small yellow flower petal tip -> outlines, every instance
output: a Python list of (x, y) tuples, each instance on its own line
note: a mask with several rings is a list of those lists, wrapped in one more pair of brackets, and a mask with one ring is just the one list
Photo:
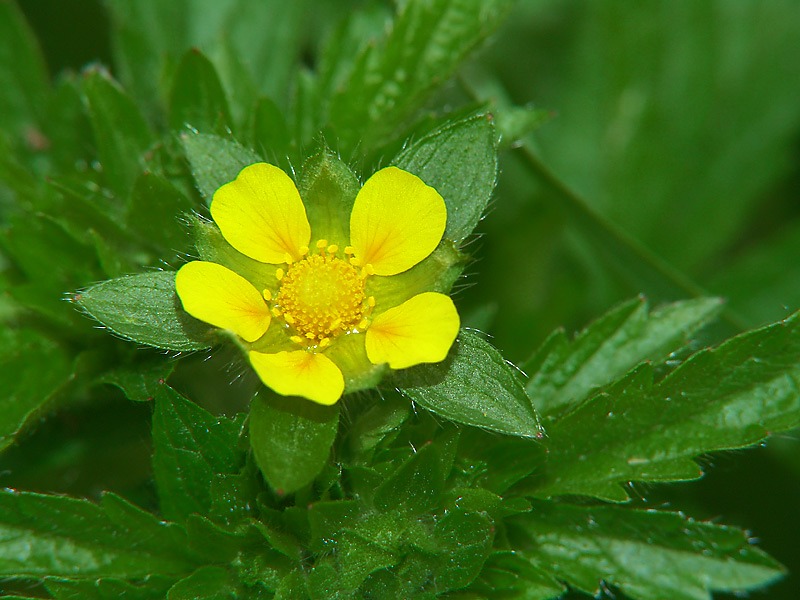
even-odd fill
[[(446, 205), (438, 192), (424, 183), (417, 176), (392, 166), (373, 174), (354, 197), (349, 223), (337, 223), (338, 228), (315, 240), (306, 208), (294, 182), (279, 168), (261, 162), (244, 168), (235, 180), (220, 187), (212, 199), (211, 214), (225, 239), (235, 250), (264, 267), (235, 273), (236, 263), (229, 266), (200, 261), (187, 263), (176, 274), (176, 288), (184, 309), (198, 319), (233, 332), (245, 342), (251, 364), (263, 382), (279, 394), (298, 395), (323, 405), (335, 404), (346, 391), (356, 391), (366, 371), (401, 369), (422, 363), (438, 362), (446, 357), (461, 324), (455, 306), (449, 296), (426, 290), (426, 283), (413, 280), (410, 291), (404, 279), (395, 277), (423, 262), (440, 245), (446, 226)], [(333, 231), (350, 233), (327, 237)], [(430, 290), (437, 281), (426, 282)]]

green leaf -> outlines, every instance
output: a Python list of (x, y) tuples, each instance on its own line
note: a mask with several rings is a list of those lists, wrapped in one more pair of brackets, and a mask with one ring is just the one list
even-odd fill
[(254, 114), (253, 137), (253, 147), (258, 148), (264, 156), (269, 157), (271, 162), (283, 168), (288, 167), (287, 158), (290, 151), (290, 137), (286, 120), (281, 110), (271, 98), (263, 97), (258, 100)]
[(0, 329), (0, 388), (3, 392), (0, 402), (0, 452), (8, 447), (24, 427), (37, 419), (46, 411), (53, 396), (69, 379), (72, 373), (70, 357), (64, 349), (54, 342), (39, 334), (30, 330), (16, 330), (3, 325)]
[[(0, 524), (0, 575), (35, 578), (49, 576), (79, 578), (93, 578), (106, 577), (132, 579), (145, 578), (152, 575), (181, 575), (192, 571), (192, 560), (170, 534), (171, 528), (152, 515), (148, 518), (135, 520), (111, 518), (103, 508), (89, 501), (65, 497), (10, 491), (0, 492), (0, 511), (5, 516)], [(138, 514), (145, 512), (133, 507)], [(124, 501), (117, 499), (128, 507), (132, 507)]]
[(398, 372), (395, 382), (402, 394), (434, 413), (454, 421), (516, 436), (540, 438), (543, 434), (536, 413), (522, 385), (520, 373), (502, 358), (499, 352), (473, 332), (462, 329), (447, 358), (442, 363), (421, 365)]
[(434, 539), (439, 557), (439, 565), (433, 578), (437, 590), (455, 590), (469, 585), (479, 574), (490, 552), (494, 538), (494, 524), (485, 514), (452, 510), (438, 520), (434, 529)]
[(176, 254), (186, 248), (190, 239), (186, 226), (180, 221), (195, 208), (193, 203), (179, 190), (170, 183), (167, 179), (146, 171), (138, 177), (134, 185), (127, 212), (126, 221), (128, 226), (147, 246), (154, 247), (160, 251), (163, 258), (174, 260)]
[(235, 600), (241, 597), (229, 573), (224, 567), (212, 565), (202, 567), (187, 577), (176, 583), (169, 591), (166, 596), (167, 600)]
[(200, 191), (206, 202), (210, 204), (215, 191), (224, 184), (234, 180), (245, 166), (264, 161), (257, 154), (235, 142), (212, 135), (200, 133), (182, 133), (181, 139), (195, 180)]
[(782, 567), (758, 549), (752, 547), (743, 533), (734, 528), (688, 519), (679, 513), (650, 510), (635, 510), (618, 506), (573, 506), (548, 502), (536, 502), (532, 511), (512, 521), (514, 529), (529, 536), (522, 554), (540, 568), (550, 571), (553, 576), (586, 593), (597, 596), (601, 593), (601, 580), (622, 590), (627, 596), (639, 600), (709, 600), (711, 590), (738, 592), (764, 585), (783, 574)]
[(96, 382), (112, 385), (122, 390), (126, 397), (130, 400), (138, 402), (148, 402), (153, 400), (157, 390), (168, 378), (175, 367), (175, 362), (162, 360), (152, 363), (137, 363), (131, 366), (123, 365), (106, 372), (98, 378)]
[(719, 299), (697, 299), (667, 305), (649, 313), (647, 300), (640, 297), (621, 304), (592, 323), (571, 342), (560, 328), (551, 335), (533, 357), (520, 366), (530, 376), (525, 388), (542, 414), (563, 413), (583, 401), (593, 390), (606, 385), (624, 374), (640, 362), (664, 360), (668, 354), (682, 347), (692, 333), (719, 312), (723, 305)]
[(145, 168), (143, 155), (151, 146), (154, 140), (148, 124), (134, 102), (104, 70), (93, 68), (86, 73), (83, 84), (90, 119), (106, 184), (120, 198), (127, 199), (136, 178)]
[(697, 352), (662, 380), (653, 384), (653, 367), (645, 364), (587, 401), (577, 409), (548, 427), (548, 460), (533, 486), (533, 494), (543, 497), (562, 494), (584, 494), (615, 501), (626, 501), (627, 495), (619, 483), (630, 481), (672, 481), (698, 478), (703, 472), (691, 458), (709, 451), (744, 447), (758, 442), (772, 433), (800, 425), (800, 312), (785, 321), (736, 336), (718, 347)]
[(423, 2), (408, 2), (403, 4), (386, 38), (379, 43), (366, 45), (354, 60), (349, 78), (340, 85), (331, 100), (328, 118), (338, 138), (340, 152), (348, 159), (358, 146), (362, 153), (367, 154), (408, 125), (408, 121), (420, 108), (429, 93), (449, 77), (470, 52), (491, 34), (503, 19), (511, 3), (505, 0), (430, 0)]
[(508, 552), (496, 552), (490, 555), (485, 563), (478, 579), (468, 588), (479, 594), (481, 598), (518, 598), (522, 600), (546, 600), (561, 597), (566, 589), (555, 578), (544, 570), (514, 551)]
[(210, 347), (213, 343), (212, 329), (189, 316), (182, 308), (174, 286), (175, 272), (152, 272), (122, 277), (100, 283), (74, 295), (73, 301), (93, 317), (117, 334), (133, 341), (165, 349), (180, 351), (191, 351)]
[(174, 579), (157, 576), (148, 576), (146, 580), (134, 583), (119, 579), (110, 578), (86, 579), (64, 579), (48, 577), (45, 582), (48, 592), (57, 600), (117, 600), (121, 598), (128, 600), (149, 600), (165, 596)]
[(445, 463), (438, 443), (429, 442), (420, 448), (404, 463), (396, 468), (375, 491), (374, 502), (379, 509), (384, 511), (402, 509), (414, 512), (425, 512), (437, 504), (440, 500), (444, 487), (444, 482), (449, 474), (449, 468)]
[(0, 88), (3, 92), (0, 96), (0, 130), (9, 131), (16, 135), (23, 135), (32, 128), (37, 127), (41, 117), (41, 112), (46, 103), (49, 84), (49, 78), (44, 59), (33, 32), (26, 21), (16, 2), (6, 1), (0, 3), (0, 39), (4, 40), (0, 48)]
[[(207, 515), (225, 501), (218, 492), (226, 476), (239, 474), (244, 462), (244, 452), (237, 447), (242, 427), (241, 422), (215, 417), (196, 404), (185, 398), (166, 385), (162, 385), (156, 390), (153, 423), (153, 440), (154, 444), (153, 469), (162, 512), (171, 520), (183, 523), (192, 513)], [(238, 498), (230, 498), (231, 506), (226, 507), (228, 512), (239, 513)]]
[(418, 176), (441, 194), (447, 207), (447, 222), (444, 237), (459, 243), (472, 233), (485, 212), (495, 186), (497, 174), (497, 147), (495, 130), (490, 116), (485, 114), (471, 117), (442, 127), (415, 142), (394, 159), (393, 164)]
[(312, 482), (328, 461), (331, 447), (336, 436), (339, 417), (339, 404), (328, 407), (315, 404), (305, 399), (280, 396), (263, 388), (253, 399), (250, 410), (250, 440), (257, 463), (268, 483), (279, 494), (291, 493)]
[(196, 48), (185, 53), (178, 66), (174, 76), (170, 98), (170, 127), (175, 130), (188, 128), (208, 132), (222, 132), (233, 124), (226, 97), (213, 64)]

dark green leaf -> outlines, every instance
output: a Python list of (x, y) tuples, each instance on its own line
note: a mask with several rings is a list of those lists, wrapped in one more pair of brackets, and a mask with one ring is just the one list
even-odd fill
[(349, 79), (341, 84), (331, 100), (328, 118), (338, 137), (340, 151), (348, 159), (357, 147), (364, 153), (371, 151), (400, 129), (407, 126), (409, 117), (419, 110), (427, 95), (450, 76), (464, 58), (498, 26), (510, 5), (506, 0), (479, 1), (475, 0), (431, 0), (426, 2), (408, 2), (403, 5), (385, 39), (379, 44), (367, 44), (354, 60)]
[(286, 160), (290, 151), (290, 137), (285, 117), (275, 102), (267, 97), (262, 97), (258, 101), (254, 115), (254, 132), (253, 147), (257, 149), (273, 163), (282, 167), (288, 166)]
[(797, 426), (800, 422), (800, 316), (799, 312), (788, 320), (734, 337), (717, 348), (699, 351), (657, 384), (653, 384), (653, 368), (645, 364), (589, 400), (577, 409), (548, 427), (548, 456), (544, 473), (532, 483), (535, 495), (584, 494), (622, 502), (628, 498), (620, 483), (630, 481), (665, 481), (697, 478), (703, 473), (692, 458), (709, 451), (744, 447), (758, 442), (772, 433)]
[(130, 230), (139, 236), (145, 245), (159, 249), (162, 253), (162, 258), (174, 260), (175, 255), (186, 248), (190, 239), (186, 226), (181, 221), (194, 207), (192, 202), (166, 179), (147, 171), (139, 176), (134, 185), (128, 208), (126, 221)]
[(445, 480), (449, 473), (449, 469), (446, 464), (439, 449), (438, 443), (429, 442), (420, 448), (403, 464), (396, 468), (377, 489), (374, 496), (374, 501), (377, 507), (382, 510), (391, 510), (403, 508), (413, 512), (424, 512), (439, 502), (443, 489)]
[(67, 383), (72, 373), (70, 358), (65, 350), (54, 342), (35, 332), (28, 330), (15, 330), (3, 325), (0, 329), (0, 388), (3, 392), (0, 402), (0, 452), (8, 447), (23, 428), (37, 419), (48, 409), (48, 404), (59, 388)]
[(180, 351), (191, 351), (210, 347), (213, 343), (212, 329), (189, 316), (182, 308), (174, 286), (175, 272), (151, 272), (109, 280), (93, 286), (75, 295), (73, 301), (116, 334), (137, 342), (165, 349)]
[(393, 162), (396, 166), (415, 174), (441, 194), (447, 206), (447, 223), (444, 237), (459, 243), (473, 232), (487, 207), (496, 182), (497, 172), (497, 147), (495, 130), (490, 116), (485, 114), (471, 117), (445, 126), (422, 138), (403, 151)]
[(202, 567), (187, 577), (176, 583), (169, 591), (166, 596), (167, 600), (235, 600), (240, 597), (228, 571), (224, 567), (210, 565)]
[[(8, 491), (0, 492), (0, 511), (4, 516), (0, 529), (0, 575), (36, 577), (52, 576), (97, 578), (101, 577), (144, 578), (153, 574), (168, 575), (179, 575), (192, 571), (191, 559), (175, 544), (165, 525), (152, 516), (147, 520), (150, 526), (143, 530), (137, 521), (110, 519), (101, 507), (89, 501), (65, 497)], [(153, 522), (162, 527), (166, 536), (154, 533)]]
[(104, 70), (92, 69), (86, 74), (83, 84), (90, 119), (106, 184), (119, 198), (127, 199), (136, 178), (145, 168), (143, 155), (153, 143), (153, 138), (148, 125), (134, 102)]
[(149, 576), (143, 581), (134, 583), (119, 579), (108, 578), (90, 579), (72, 579), (46, 578), (46, 588), (56, 600), (118, 600), (122, 597), (126, 600), (151, 600), (165, 596), (174, 579), (157, 576)]
[(188, 128), (205, 132), (223, 132), (232, 125), (232, 121), (226, 97), (214, 67), (208, 59), (196, 48), (185, 53), (178, 66), (173, 80), (170, 98), (170, 125), (172, 129), (181, 129)]
[(437, 521), (434, 531), (434, 538), (439, 556), (440, 564), (435, 574), (434, 581), (437, 590), (454, 590), (467, 586), (476, 578), (489, 554), (494, 538), (494, 523), (484, 514), (463, 512), (454, 509)]
[(244, 464), (244, 452), (238, 448), (238, 441), (241, 430), (241, 423), (223, 418), (217, 418), (165, 385), (156, 390), (153, 423), (153, 436), (154, 446), (153, 469), (162, 511), (167, 518), (180, 522), (185, 521), (193, 513), (208, 515), (219, 498), (215, 498), (215, 484), (228, 475), (238, 474)]
[(214, 192), (224, 184), (234, 180), (245, 166), (262, 161), (261, 157), (251, 150), (244, 147), (233, 141), (227, 140), (213, 135), (200, 133), (182, 133), (181, 138), (191, 169), (199, 190), (207, 203), (211, 202)]
[(292, 493), (312, 482), (328, 461), (330, 450), (336, 435), (339, 417), (339, 404), (328, 407), (315, 404), (303, 398), (279, 396), (263, 387), (252, 401), (250, 411), (250, 440), (257, 463), (267, 481), (278, 494)]
[(520, 373), (502, 358), (498, 351), (470, 330), (462, 330), (449, 355), (442, 363), (416, 366), (398, 373), (396, 383), (402, 393), (425, 408), (454, 421), (512, 435), (537, 438), (543, 435), (535, 411), (523, 388)]
[(686, 343), (689, 335), (719, 312), (723, 304), (717, 299), (695, 299), (665, 306), (648, 314), (648, 306), (645, 298), (637, 298), (620, 305), (591, 324), (573, 340), (569, 341), (563, 330), (557, 330), (531, 359), (521, 366), (530, 376), (525, 388), (542, 414), (563, 413), (582, 401), (592, 390), (607, 385), (641, 362), (662, 360)]
[(535, 565), (533, 561), (527, 560), (514, 551), (509, 552), (496, 552), (490, 555), (481, 571), (479, 579), (472, 584), (469, 589), (474, 591), (482, 598), (517, 598), (521, 600), (547, 600), (561, 597), (565, 589), (554, 577), (542, 568)]
[(17, 135), (30, 135), (31, 131), (38, 126), (48, 91), (48, 75), (44, 59), (35, 37), (15, 2), (5, 1), (0, 3), (0, 39), (4, 40), (0, 47), (0, 88), (3, 92), (0, 96), (0, 130), (5, 130)]
[(619, 588), (627, 595), (638, 600), (707, 600), (711, 590), (739, 592), (766, 584), (783, 574), (782, 567), (759, 550), (751, 546), (741, 530), (688, 519), (679, 513), (635, 510), (617, 506), (580, 507), (548, 502), (536, 502), (532, 511), (513, 520), (514, 528), (530, 536), (522, 554), (540, 568), (550, 571), (554, 577), (597, 597), (601, 591), (601, 581)]

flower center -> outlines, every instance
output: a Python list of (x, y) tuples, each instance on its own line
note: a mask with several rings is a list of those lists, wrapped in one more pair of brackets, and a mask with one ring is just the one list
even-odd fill
[(363, 321), (370, 305), (364, 293), (364, 279), (357, 268), (347, 261), (337, 258), (333, 252), (321, 250), (320, 254), (313, 254), (291, 265), (281, 279), (281, 285), (275, 304), (286, 322), (294, 328), (300, 337), (293, 337), (293, 341), (325, 346), (338, 334), (351, 332)]

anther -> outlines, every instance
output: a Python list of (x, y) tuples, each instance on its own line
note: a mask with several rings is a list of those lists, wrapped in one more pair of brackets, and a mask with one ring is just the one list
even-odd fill
[(367, 303), (370, 308), (374, 308), (376, 304), (376, 301), (374, 296), (369, 296), (367, 300)]
[(333, 244), (328, 246), (327, 251), (331, 254), (335, 254), (338, 250), (339, 249), (338, 245)]
[(309, 247), (307, 246), (302, 246), (299, 250), (300, 255), (303, 256), (307, 255), (309, 251)]
[(282, 280), (285, 274), (285, 273), (284, 269), (280, 268), (278, 268), (275, 273), (276, 278), (280, 281), (281, 280)]
[(364, 269), (366, 270), (367, 274), (371, 276), (375, 274), (375, 270), (372, 264), (370, 263), (369, 263), (365, 265)]
[(346, 246), (344, 250), (345, 255), (351, 256), (352, 255), (355, 253), (355, 249), (351, 246)]
[(284, 316), (284, 320), (289, 324), (292, 325), (295, 323), (295, 319), (288, 313), (284, 313), (283, 318)]
[(331, 331), (334, 331), (340, 327), (341, 327), (342, 323), (342, 319), (341, 318), (337, 318), (331, 323), (330, 327)]
[(326, 337), (324, 337), (319, 341), (318, 345), (320, 348), (324, 348), (328, 346), (331, 342), (330, 338)]
[(369, 323), (367, 319), (362, 319), (359, 323), (358, 325), (358, 329), (364, 331), (362, 330), (366, 329)]
[(300, 336), (295, 335), (290, 337), (290, 340), (295, 343), (301, 345), (303, 345), (305, 340)]
[(284, 259), (283, 263), (284, 262), (290, 265), (294, 262), (294, 258), (287, 252), (285, 252), (283, 257)]
[(262, 294), (263, 298), (268, 302), (272, 300), (272, 292), (268, 289), (263, 289)]
[(276, 306), (274, 307), (273, 307), (271, 312), (272, 312), (274, 316), (279, 317), (282, 315), (281, 310)]
[(317, 241), (316, 245), (317, 249), (321, 250), (325, 249), (328, 245), (328, 241), (324, 239), (321, 239)]
[(352, 257), (349, 259), (349, 263), (354, 266), (359, 266), (360, 262), (357, 257)]
[(305, 334), (305, 337), (310, 340), (314, 340), (316, 336), (313, 332), (309, 332)]

